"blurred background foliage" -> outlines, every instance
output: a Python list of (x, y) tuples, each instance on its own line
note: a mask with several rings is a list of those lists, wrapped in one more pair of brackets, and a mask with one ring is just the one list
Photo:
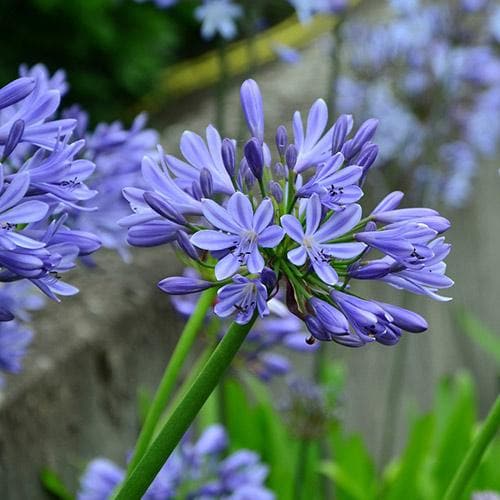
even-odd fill
[[(17, 76), (20, 62), (31, 66), (42, 61), (53, 72), (63, 67), (69, 77), (71, 87), (66, 103), (79, 103), (89, 112), (93, 122), (108, 121), (124, 116), (137, 100), (154, 89), (160, 72), (174, 63), (200, 54), (215, 47), (216, 43), (203, 40), (200, 35), (200, 26), (193, 13), (199, 2), (192, 0), (184, 0), (168, 9), (159, 9), (151, 2), (139, 3), (129, 0), (3, 0), (0, 21), (0, 45), (9, 49), (3, 51), (0, 66), (0, 84), (3, 85)], [(293, 10), (283, 2), (251, 2), (253, 8), (259, 3), (266, 20), (265, 24), (256, 19), (250, 29), (258, 30), (289, 15)]]

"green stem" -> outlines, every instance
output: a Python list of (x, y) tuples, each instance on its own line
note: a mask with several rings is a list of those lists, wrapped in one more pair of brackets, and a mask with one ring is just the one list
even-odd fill
[(147, 414), (145, 422), (138, 438), (133, 456), (128, 465), (128, 473), (130, 473), (142, 457), (150, 442), (162, 413), (166, 406), (171, 394), (180, 371), (191, 349), (206, 316), (207, 311), (213, 302), (216, 292), (214, 287), (203, 292), (201, 295), (194, 312), (186, 324), (182, 332), (178, 342), (167, 366), (152, 403)]
[(472, 444), (470, 448), (454, 476), (444, 496), (444, 500), (455, 500), (461, 497), (465, 489), (473, 474), (477, 468), (486, 449), (495, 436), (500, 426), (500, 396), (498, 396), (478, 434)]
[(160, 429), (162, 429), (173, 413), (173, 409), (175, 409), (188, 391), (201, 370), (206, 363), (213, 351), (213, 346), (208, 346), (202, 353), (190, 368), (188, 375), (176, 392), (171, 402), (168, 406), (166, 411), (159, 420), (154, 434), (153, 439), (158, 435)]
[(116, 500), (127, 500), (138, 499), (142, 497), (195, 418), (202, 407), (221, 379), (242, 344), (255, 321), (257, 315), (255, 314), (251, 321), (244, 325), (233, 323), (216, 348), (188, 391), (175, 409), (170, 417), (155, 439), (119, 489), (115, 497)]

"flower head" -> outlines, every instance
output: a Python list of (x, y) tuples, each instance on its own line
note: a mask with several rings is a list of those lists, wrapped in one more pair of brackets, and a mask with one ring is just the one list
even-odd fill
[[(359, 347), (375, 340), (386, 345), (397, 343), (403, 331), (419, 331), (423, 328), (421, 318), (390, 305), (357, 297), (353, 288), (358, 279), (383, 281), (414, 293), (439, 298), (436, 292), (452, 283), (445, 275), (444, 260), (450, 248), (440, 236), (451, 224), (436, 211), (426, 208), (399, 208), (403, 193), (394, 192), (385, 197), (365, 218), (358, 202), (363, 198), (363, 185), (380, 150), (374, 140), (378, 119), (368, 119), (355, 131), (353, 116), (343, 114), (329, 128), (326, 104), (319, 98), (310, 109), (305, 129), (299, 112), (293, 115), (293, 143), (289, 139), (287, 128), (279, 124), (275, 135), (276, 155), (274, 161), (264, 136), (264, 106), (260, 89), (254, 80), (246, 80), (241, 87), (241, 104), (250, 135), (247, 140), (238, 142), (230, 137), (222, 139), (214, 127), (207, 127), (206, 141), (193, 132), (184, 132), (180, 142), (180, 149), (186, 161), (162, 152), (158, 161), (146, 156), (143, 162), (143, 174), (148, 188), (129, 187), (123, 191), (134, 213), (121, 221), (128, 229), (128, 242), (138, 246), (149, 246), (171, 242), (176, 244), (199, 274), (196, 278), (165, 278), (158, 286), (167, 293), (185, 294), (215, 287), (218, 298), (213, 311), (219, 318), (234, 317), (239, 324), (267, 316), (274, 294), (284, 290), (284, 301), (290, 313), (303, 320), (311, 335), (306, 342), (333, 341), (346, 346)], [(288, 371), (287, 360), (272, 353), (254, 357), (251, 364), (258, 367), (263, 377)], [(258, 346), (273, 345), (271, 329), (266, 333), (258, 329)], [(372, 259), (374, 251), (383, 254)]]

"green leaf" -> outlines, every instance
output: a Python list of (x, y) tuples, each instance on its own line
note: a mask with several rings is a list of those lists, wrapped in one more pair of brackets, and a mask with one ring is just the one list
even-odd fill
[(44, 489), (54, 497), (60, 500), (74, 500), (74, 497), (68, 489), (64, 484), (56, 472), (49, 468), (44, 468), (40, 474), (40, 480)]
[(232, 378), (225, 381), (225, 424), (229, 435), (231, 439), (231, 444), (233, 448), (248, 448), (256, 450), (260, 450), (263, 444), (262, 439), (262, 434), (256, 426), (256, 408), (255, 404), (249, 402), (244, 390), (240, 383)]
[(145, 420), (153, 399), (151, 391), (143, 387), (140, 387), (137, 392), (137, 402), (139, 421), (142, 427), (144, 424)]
[(500, 336), (487, 327), (474, 315), (462, 308), (455, 316), (460, 327), (467, 335), (471, 339), (489, 355), (493, 357), (498, 365), (500, 366)]
[[(468, 487), (469, 492), (476, 491), (500, 491), (500, 475), (498, 472), (498, 465), (500, 462), (500, 438), (498, 438), (492, 442), (486, 452), (472, 480), (469, 489)], [(470, 498), (469, 494), (466, 498)]]
[[(357, 435), (345, 436), (341, 428), (337, 426), (333, 426), (330, 430), (330, 440), (332, 448), (333, 456), (332, 466), (322, 467), (320, 470), (334, 481), (336, 488), (336, 498), (339, 500), (350, 500), (360, 498), (367, 500), (374, 498), (376, 485), (375, 470), (373, 460), (366, 448), (361, 436)], [(362, 496), (358, 496), (361, 492)]]
[(473, 383), (469, 375), (462, 372), (452, 379), (445, 379), (439, 387), (435, 413), (437, 424), (435, 446), (433, 458), (433, 475), (436, 486), (436, 497), (441, 498), (452, 477), (462, 460), (470, 444), (476, 416)]
[(397, 462), (396, 464), (391, 466), (392, 470), (389, 478), (384, 486), (382, 498), (389, 500), (398, 500), (402, 498), (406, 500), (418, 500), (426, 498), (420, 487), (421, 475), (424, 470), (424, 463), (432, 447), (432, 443), (434, 420), (432, 415), (427, 415), (417, 420), (411, 428), (409, 440), (401, 458)]
[(293, 457), (298, 454), (293, 452), (297, 447), (292, 448), (290, 439), (278, 413), (274, 408), (272, 397), (265, 385), (253, 377), (245, 377), (245, 382), (250, 388), (256, 403), (256, 412), (259, 422), (257, 432), (261, 434), (262, 441), (259, 450), (263, 460), (270, 466), (270, 473), (268, 482), (269, 486), (276, 494), (277, 498), (283, 499), (292, 498), (293, 492), (293, 482), (295, 470)]
[(338, 499), (359, 500), (368, 500), (367, 492), (364, 491), (362, 486), (350, 472), (345, 470), (337, 462), (324, 462), (320, 467), (320, 471), (332, 480), (337, 487)]

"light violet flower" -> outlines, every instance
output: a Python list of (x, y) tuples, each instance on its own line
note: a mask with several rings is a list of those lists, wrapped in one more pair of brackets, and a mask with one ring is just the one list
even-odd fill
[(180, 143), (180, 149), (186, 161), (180, 160), (174, 156), (170, 155), (166, 155), (165, 159), (169, 168), (177, 177), (176, 182), (181, 188), (192, 189), (193, 181), (198, 181), (201, 173), (203, 169), (208, 169), (213, 179), (213, 188), (216, 193), (232, 194), (234, 189), (231, 179), (225, 167), (222, 156), (222, 143), (221, 138), (217, 130), (210, 124), (206, 130), (206, 143), (199, 135), (189, 131), (185, 131), (182, 135)]
[(333, 210), (339, 210), (350, 204), (357, 202), (363, 196), (363, 192), (358, 183), (362, 176), (364, 171), (362, 167), (353, 165), (340, 169), (344, 161), (344, 157), (341, 153), (337, 153), (322, 164), (318, 165), (315, 173), (302, 187), (297, 190), (297, 196), (302, 197), (307, 197), (316, 192), (320, 197), (322, 205)]
[(296, 111), (293, 116), (293, 124), (294, 142), (298, 155), (294, 170), (298, 173), (302, 172), (308, 168), (328, 159), (331, 152), (332, 143), (333, 127), (325, 132), (328, 121), (328, 109), (324, 100), (318, 99), (314, 103), (310, 109), (307, 119), (307, 124), (305, 132), (300, 111)]
[(242, 108), (248, 128), (254, 138), (255, 137), (262, 143), (264, 140), (264, 120), (263, 99), (258, 85), (253, 79), (248, 79), (241, 85), (240, 94), (240, 100)]
[(236, 36), (237, 30), (235, 20), (243, 15), (243, 10), (240, 5), (235, 4), (230, 0), (204, 0), (204, 3), (195, 10), (195, 17), (202, 23), (201, 32), (203, 38), (208, 39), (213, 39), (218, 33), (225, 39), (231, 39)]
[(280, 219), (285, 231), (289, 237), (300, 245), (300, 246), (289, 251), (287, 256), (292, 263), (299, 266), (304, 264), (308, 258), (318, 276), (326, 283), (332, 285), (338, 282), (338, 275), (331, 264), (332, 258), (343, 259), (348, 259), (358, 256), (366, 246), (357, 242), (334, 242), (335, 238), (342, 236), (354, 228), (359, 222), (361, 218), (361, 206), (354, 204), (339, 213), (333, 215), (321, 225), (322, 213), (321, 203), (318, 195), (313, 194), (308, 201), (306, 211), (306, 227), (304, 232), (301, 222), (294, 215), (285, 215)]
[(239, 192), (232, 195), (227, 204), (227, 208), (224, 208), (213, 201), (206, 199), (202, 199), (202, 209), (205, 217), (217, 230), (202, 230), (195, 233), (191, 238), (191, 242), (196, 246), (204, 250), (215, 251), (227, 250), (229, 252), (215, 265), (215, 275), (219, 281), (235, 274), (240, 267), (246, 265), (250, 273), (260, 273), (264, 267), (264, 260), (258, 247), (271, 248), (277, 246), (283, 238), (284, 233), (282, 228), (276, 225), (271, 225), (274, 213), (272, 202), (268, 199), (263, 200), (254, 213), (251, 203), (246, 196)]
[(259, 279), (249, 279), (239, 275), (235, 275), (231, 284), (223, 286), (218, 292), (218, 302), (215, 306), (214, 311), (216, 315), (224, 318), (236, 313), (235, 321), (240, 324), (244, 324), (248, 323), (257, 309), (259, 316), (263, 317), (269, 314), (269, 309), (267, 305), (268, 291)]

